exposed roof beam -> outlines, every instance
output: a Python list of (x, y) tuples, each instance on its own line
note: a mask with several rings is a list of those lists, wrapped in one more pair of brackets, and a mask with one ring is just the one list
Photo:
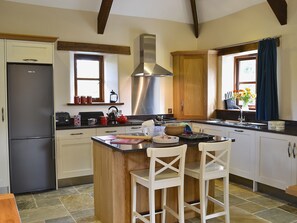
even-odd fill
[(194, 27), (194, 33), (196, 38), (198, 38), (199, 34), (198, 21), (197, 11), (196, 4), (196, 0), (190, 0), (191, 2), (192, 13), (193, 17)]
[(267, 0), (270, 6), (277, 18), (281, 25), (286, 25), (287, 23), (287, 4), (286, 0)]
[(99, 34), (103, 34), (105, 29), (106, 25), (110, 12), (113, 1), (114, 0), (102, 0), (101, 6), (98, 14), (97, 21), (97, 33)]

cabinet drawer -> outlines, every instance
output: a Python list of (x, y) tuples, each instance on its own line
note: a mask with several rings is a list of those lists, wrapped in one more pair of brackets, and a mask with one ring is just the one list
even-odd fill
[(85, 129), (67, 130), (58, 130), (56, 133), (57, 138), (66, 139), (76, 139), (85, 138), (89, 138), (96, 135), (96, 129), (94, 128), (92, 129)]
[(101, 136), (113, 134), (119, 134), (126, 133), (126, 131), (125, 127), (108, 127), (104, 128), (98, 128), (97, 131), (97, 135)]
[(15, 41), (7, 40), (7, 62), (12, 62), (31, 63), (35, 63), (52, 64), (53, 62), (53, 43), (32, 42), (22, 41)]
[(142, 133), (142, 126), (140, 125), (138, 126), (132, 126), (126, 127), (126, 133)]

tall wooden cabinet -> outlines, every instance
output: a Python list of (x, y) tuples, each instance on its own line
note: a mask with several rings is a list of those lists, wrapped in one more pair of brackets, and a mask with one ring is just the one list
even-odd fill
[(174, 72), (173, 81), (173, 111), (175, 118), (182, 119), (205, 119), (211, 117), (216, 107), (217, 83), (217, 51), (177, 51), (170, 54), (173, 56), (173, 74)]
[(9, 166), (8, 161), (9, 163), (8, 146), (8, 130), (7, 113), (6, 92), (6, 73), (5, 66), (6, 68), (5, 57), (5, 44), (4, 40), (0, 40), (0, 107), (1, 111), (0, 128), (0, 194), (3, 193), (8, 193), (9, 191)]

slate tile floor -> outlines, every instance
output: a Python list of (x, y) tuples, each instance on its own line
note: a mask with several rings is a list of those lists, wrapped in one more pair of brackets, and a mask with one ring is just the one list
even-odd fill
[[(22, 195), (16, 196), (16, 199), (20, 215), (23, 223), (101, 223), (94, 218), (93, 195), (93, 184), (85, 184), (87, 185), (74, 186), (62, 188), (56, 191), (47, 192), (36, 194)], [(230, 201), (231, 223), (297, 223), (297, 205), (287, 203), (287, 202), (259, 193), (254, 193), (250, 189), (243, 186), (232, 183), (230, 183)], [(222, 181), (216, 181), (216, 185), (215, 194), (218, 199), (222, 199)], [(219, 223), (224, 222), (224, 218), (220, 218), (218, 219), (213, 219), (208, 221), (208, 223)], [(186, 223), (198, 223), (201, 221), (197, 218), (186, 220)]]

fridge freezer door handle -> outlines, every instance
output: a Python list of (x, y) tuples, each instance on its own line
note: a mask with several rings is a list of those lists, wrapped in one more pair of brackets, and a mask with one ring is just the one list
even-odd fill
[(50, 148), (52, 148), (51, 152), (52, 158), (52, 160), (55, 160), (55, 140), (56, 139), (52, 138), (52, 147)]
[(51, 116), (51, 120), (52, 126), (51, 124), (52, 128), (51, 126), (52, 130), (52, 131), (51, 134), (52, 132), (52, 137), (56, 136), (55, 135), (55, 116), (53, 115)]
[(4, 122), (4, 108), (2, 106), (2, 122)]

